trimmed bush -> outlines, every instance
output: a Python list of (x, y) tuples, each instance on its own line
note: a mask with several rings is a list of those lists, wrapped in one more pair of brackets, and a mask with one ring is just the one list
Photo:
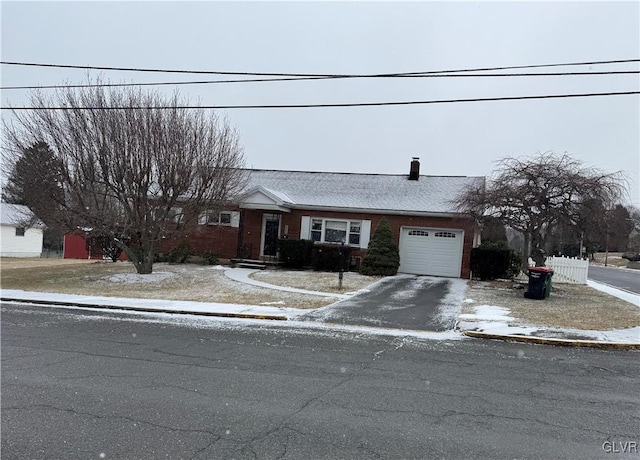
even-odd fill
[(167, 257), (169, 263), (178, 263), (182, 264), (186, 263), (190, 256), (194, 254), (191, 246), (189, 242), (185, 240), (183, 240), (175, 247), (168, 252)]
[(519, 272), (520, 262), (520, 256), (510, 249), (503, 243), (486, 243), (472, 249), (471, 254), (470, 266), (474, 278), (478, 278), (482, 280), (492, 280), (500, 278), (512, 278)]
[(312, 249), (314, 245), (313, 241), (309, 240), (302, 240), (280, 239), (279, 242), (279, 260), (285, 268), (299, 269), (313, 265), (312, 264)]
[(348, 271), (350, 258), (350, 250), (349, 246), (345, 246), (332, 244), (314, 244), (312, 250), (312, 265), (314, 270), (319, 271), (340, 271), (342, 261), (342, 267), (343, 271)]
[(219, 263), (219, 255), (217, 252), (213, 251), (204, 251), (201, 256), (205, 264), (211, 265), (215, 265)]
[(390, 226), (387, 220), (383, 217), (377, 227), (369, 243), (369, 247), (361, 265), (361, 273), (365, 275), (375, 275), (392, 276), (396, 274), (400, 264), (399, 251)]

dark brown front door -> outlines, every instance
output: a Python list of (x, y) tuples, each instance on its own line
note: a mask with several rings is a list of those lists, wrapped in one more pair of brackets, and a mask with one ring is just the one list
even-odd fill
[(264, 240), (263, 255), (267, 257), (275, 257), (277, 254), (277, 250), (280, 227), (280, 214), (265, 214), (264, 221)]

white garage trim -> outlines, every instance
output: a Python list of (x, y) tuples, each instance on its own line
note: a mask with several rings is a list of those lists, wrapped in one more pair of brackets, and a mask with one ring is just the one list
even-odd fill
[(459, 229), (418, 227), (401, 227), (399, 244), (400, 260), (399, 272), (422, 275), (453, 277), (460, 277), (461, 273), (462, 259), (464, 240), (464, 231)]

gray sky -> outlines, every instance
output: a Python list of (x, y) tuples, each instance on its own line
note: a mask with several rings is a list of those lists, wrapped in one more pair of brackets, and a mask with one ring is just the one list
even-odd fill
[[(43, 2), (2, 2), (2, 61), (168, 69), (339, 74), (391, 73), (640, 58), (640, 2), (408, 2), (313, 2)], [(284, 109), (231, 109), (223, 111), (240, 133), (248, 165), (254, 168), (383, 173), (408, 173), (411, 156), (421, 157), (423, 175), (489, 175), (497, 159), (509, 156), (526, 156), (550, 150), (568, 153), (589, 165), (611, 172), (623, 169), (631, 180), (630, 202), (639, 206), (640, 144), (640, 96), (624, 96), (379, 107)], [(206, 105), (244, 105), (408, 101), (640, 90), (639, 74), (625, 75), (482, 78), (401, 78), (180, 86), (181, 94)], [(2, 86), (86, 83), (86, 70), (32, 68), (2, 65)], [(147, 82), (222, 79), (218, 76), (103, 72), (103, 77), (115, 82)], [(639, 63), (541, 69), (547, 71), (639, 70)], [(24, 105), (25, 91), (2, 91), (2, 104)]]

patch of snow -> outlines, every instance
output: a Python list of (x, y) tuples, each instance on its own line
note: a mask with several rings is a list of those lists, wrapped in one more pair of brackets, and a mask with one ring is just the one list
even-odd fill
[(620, 329), (598, 332), (603, 336), (605, 340), (617, 342), (640, 342), (640, 327), (635, 327), (633, 328), (624, 329)]
[(616, 297), (631, 303), (640, 308), (640, 295), (614, 288), (615, 287), (610, 286), (590, 280), (588, 280), (587, 285), (592, 288)]
[(154, 273), (142, 275), (137, 273), (124, 273), (112, 275), (103, 279), (109, 282), (126, 284), (147, 283), (157, 283), (176, 276), (176, 273), (164, 272), (156, 272)]
[(474, 303), (474, 300), (472, 299), (465, 299), (464, 298), (463, 303)]
[(475, 322), (473, 330), (498, 335), (523, 335), (527, 336), (531, 335), (540, 329), (536, 327), (516, 326), (512, 326), (500, 321), (483, 321), (476, 323)]
[(264, 302), (261, 303), (261, 305), (281, 305), (285, 304), (285, 302), (281, 300), (280, 301)]
[(507, 308), (497, 306), (486, 305), (482, 305), (474, 307), (475, 313), (473, 314), (462, 314), (458, 317), (463, 320), (476, 321), (484, 321), (507, 322), (514, 321), (513, 317), (509, 316), (510, 310)]
[(448, 291), (442, 302), (438, 307), (439, 312), (438, 315), (438, 319), (442, 322), (446, 324), (450, 323), (453, 324), (460, 313), (467, 288), (467, 281), (462, 279), (449, 279), (446, 281), (448, 284)]

